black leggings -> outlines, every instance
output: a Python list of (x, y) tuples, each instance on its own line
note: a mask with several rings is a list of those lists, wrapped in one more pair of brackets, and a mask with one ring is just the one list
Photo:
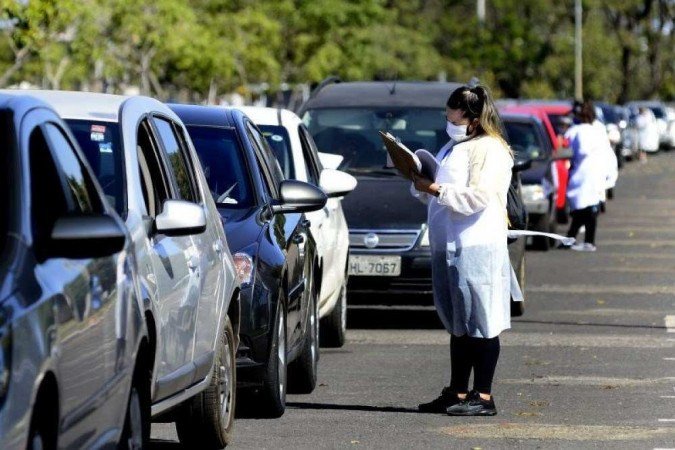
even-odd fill
[(474, 373), (474, 390), (487, 394), (491, 393), (491, 387), (500, 351), (499, 336), (490, 339), (470, 337), (466, 335), (459, 337), (452, 335), (450, 348), (451, 354), (451, 383), (450, 388), (454, 393), (467, 393), (471, 369)]
[(598, 206), (596, 205), (578, 210), (571, 211), (572, 221), (567, 236), (576, 238), (577, 235), (582, 225), (585, 226), (585, 242), (592, 244), (594, 244), (597, 224)]

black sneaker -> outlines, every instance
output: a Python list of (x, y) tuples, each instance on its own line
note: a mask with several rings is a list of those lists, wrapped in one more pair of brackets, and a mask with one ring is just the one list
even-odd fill
[(497, 414), (497, 412), (493, 396), (491, 396), (490, 400), (483, 400), (477, 391), (471, 391), (465, 400), (447, 408), (447, 414), (453, 416), (493, 416)]
[(419, 411), (425, 413), (445, 413), (448, 408), (460, 402), (460, 400), (455, 393), (451, 391), (449, 387), (447, 387), (442, 390), (441, 395), (432, 401), (431, 402), (419, 404), (418, 407)]

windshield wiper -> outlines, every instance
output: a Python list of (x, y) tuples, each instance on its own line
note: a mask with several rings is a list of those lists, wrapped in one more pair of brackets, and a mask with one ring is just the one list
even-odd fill
[(236, 186), (237, 186), (238, 182), (236, 182), (222, 194), (217, 198), (216, 203), (223, 204), (235, 204), (233, 205), (239, 204), (237, 200), (229, 197), (230, 194)]

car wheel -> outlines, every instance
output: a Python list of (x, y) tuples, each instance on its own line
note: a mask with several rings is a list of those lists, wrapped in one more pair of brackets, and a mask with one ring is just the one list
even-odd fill
[[(518, 268), (518, 272), (517, 276), (519, 285), (524, 296), (525, 287), (526, 281), (526, 275), (525, 254), (523, 254)], [(511, 316), (514, 317), (519, 317), (523, 315), (525, 311), (525, 301), (515, 302), (512, 298), (510, 302)]]
[[(551, 228), (551, 222), (550, 218), (548, 214), (544, 214), (537, 219), (533, 224), (532, 229), (536, 231), (549, 232)], [(548, 237), (540, 236), (534, 236), (532, 242), (532, 248), (543, 251), (548, 251), (550, 248), (550, 240)]]
[(287, 318), (282, 296), (280, 296), (278, 304), (269, 357), (265, 374), (263, 380), (263, 385), (259, 393), (259, 402), (260, 412), (263, 416), (270, 417), (281, 417), (285, 411), (286, 401), (287, 377), (287, 359), (288, 355), (287, 348), (286, 323)]
[(225, 330), (221, 333), (210, 384), (206, 389), (188, 402), (184, 407), (176, 423), (177, 432), (180, 442), (187, 448), (214, 449), (220, 449), (228, 445), (232, 438), (233, 430), (236, 399), (236, 387), (235, 344), (236, 340), (230, 318), (226, 317)]
[(144, 371), (137, 370), (132, 381), (126, 413), (124, 426), (118, 448), (120, 450), (139, 450), (147, 447), (150, 435), (150, 398), (147, 384), (148, 380), (144, 378)]
[(304, 338), (303, 347), (299, 356), (289, 367), (289, 379), (290, 387), (293, 393), (305, 394), (311, 393), (316, 387), (319, 355), (319, 325), (316, 296), (313, 292), (308, 307), (309, 308), (308, 321)]
[(338, 300), (330, 314), (321, 320), (320, 329), (320, 344), (325, 347), (338, 348), (344, 345), (346, 338), (347, 308), (347, 291), (345, 282), (341, 288)]

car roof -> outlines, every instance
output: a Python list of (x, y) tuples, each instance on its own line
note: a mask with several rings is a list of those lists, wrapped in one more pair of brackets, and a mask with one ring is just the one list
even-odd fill
[(169, 108), (173, 110), (181, 119), (186, 126), (192, 125), (196, 125), (216, 127), (234, 127), (233, 116), (238, 113), (242, 115), (244, 114), (236, 110), (236, 108), (216, 106), (188, 105), (189, 104), (168, 104)]
[(309, 109), (351, 107), (394, 107), (398, 106), (428, 108), (444, 108), (448, 98), (455, 89), (463, 85), (459, 83), (443, 82), (376, 81), (372, 82), (344, 82), (328, 85), (313, 94), (307, 102), (299, 109), (304, 112)]
[(263, 125), (298, 126), (302, 121), (295, 113), (289, 110), (280, 108), (246, 106), (236, 108), (247, 115), (256, 125)]
[[(63, 117), (70, 119), (79, 119), (116, 122), (119, 121), (119, 109), (121, 105), (130, 96), (124, 96), (108, 94), (71, 91), (43, 90), (16, 90), (15, 92), (33, 96), (47, 103)], [(6, 93), (11, 92), (4, 90), (0, 92)]]
[(503, 122), (509, 121), (510, 122), (530, 122), (541, 123), (541, 120), (535, 115), (531, 113), (519, 112), (505, 112), (500, 114), (500, 116)]
[(31, 109), (40, 107), (50, 109), (48, 110), (53, 110), (48, 104), (35, 97), (28, 95), (23, 91), (0, 90), (0, 109), (13, 111), (17, 115), (23, 115)]

